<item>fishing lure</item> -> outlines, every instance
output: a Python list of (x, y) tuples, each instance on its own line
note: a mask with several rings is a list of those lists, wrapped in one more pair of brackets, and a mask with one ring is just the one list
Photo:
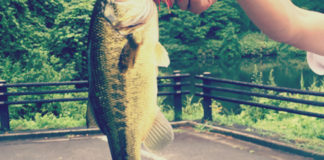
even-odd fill
[[(172, 0), (163, 0), (164, 4), (165, 2), (169, 10), (173, 5), (173, 4)], [(161, 0), (154, 0), (154, 1), (159, 7), (160, 10), (160, 6)]]

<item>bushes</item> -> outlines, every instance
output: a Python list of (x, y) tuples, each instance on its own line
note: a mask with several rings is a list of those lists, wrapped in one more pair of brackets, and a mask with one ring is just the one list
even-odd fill
[(172, 58), (182, 59), (181, 58), (189, 59), (200, 57), (206, 57), (210, 58), (221, 57), (232, 57), (235, 55), (239, 54), (237, 45), (238, 41), (237, 34), (241, 31), (241, 27), (246, 24), (243, 20), (245, 15), (240, 13), (242, 12), (235, 0), (230, 0), (228, 1), (220, 1), (215, 4), (205, 12), (199, 15), (196, 15), (190, 12), (181, 10), (176, 8), (171, 8), (171, 15), (166, 8), (162, 8), (159, 13), (160, 21), (160, 40), (165, 47), (166, 47)]
[(61, 4), (63, 9), (60, 11), (55, 19), (53, 28), (50, 33), (52, 38), (47, 45), (49, 46), (51, 55), (54, 55), (60, 58), (60, 63), (64, 66), (73, 63), (74, 65), (74, 70), (77, 74), (73, 75), (73, 80), (83, 80), (88, 78), (87, 67), (87, 50), (88, 32), (92, 7), (93, 9), (94, 0), (70, 0), (69, 2), (61, 1)]
[(279, 51), (279, 43), (267, 38), (267, 36), (261, 33), (254, 32), (250, 32), (248, 33), (243, 35), (240, 40), (239, 45), (240, 43), (240, 52), (242, 57), (256, 57), (271, 56), (278, 55)]
[[(244, 105), (241, 105), (242, 109), (241, 114), (235, 116), (238, 121), (241, 124), (257, 130), (260, 134), (264, 134), (271, 137), (275, 134), (280, 135), (279, 139), (298, 146), (303, 148), (314, 149), (312, 150), (323, 152), (324, 136), (324, 120), (319, 118), (303, 116), (285, 112), (270, 110), (262, 109)], [(255, 102), (265, 104), (272, 105), (285, 108), (289, 108), (306, 111), (318, 113), (324, 113), (324, 108), (321, 107), (311, 106), (289, 102), (256, 97), (252, 99)], [(313, 101), (324, 101), (323, 97), (303, 95), (284, 93), (280, 93), (279, 96), (289, 97), (294, 98), (303, 99)], [(324, 85), (318, 87), (315, 80), (313, 84), (308, 90), (322, 92), (324, 88)], [(271, 85), (275, 85), (274, 81), (272, 76), (269, 76), (270, 81)], [(261, 77), (255, 80), (262, 83)], [(269, 90), (268, 94), (277, 94)], [(303, 79), (301, 79), (301, 83), (303, 83)]]
[[(63, 128), (80, 127), (84, 127), (86, 123), (85, 117), (86, 113), (87, 105), (86, 101), (77, 101), (75, 102), (58, 102), (46, 104), (19, 105), (11, 105), (9, 108), (10, 121), (11, 129), (16, 130), (31, 130), (36, 129)], [(64, 95), (44, 96), (42, 97), (48, 99), (57, 98), (71, 98), (77, 95), (74, 94), (66, 94)], [(78, 93), (78, 97), (85, 97), (88, 93)], [(30, 96), (29, 98), (34, 99), (37, 97), (32, 97)]]
[[(91, 8), (91, 2), (83, 2), (78, 5), (74, 1), (52, 0), (41, 1), (29, 0), (5, 0), (0, 2), (0, 31), (1, 38), (0, 47), (0, 79), (6, 80), (9, 83), (34, 82), (49, 82), (66, 81), (74, 79), (79, 75), (86, 76), (86, 74), (82, 74), (79, 69), (85, 72), (86, 64), (84, 64), (86, 57), (81, 55), (84, 51), (86, 47), (79, 47), (87, 45), (79, 43), (74, 47), (74, 42), (85, 41), (87, 32), (87, 25), (88, 18)], [(12, 120), (23, 118), (27, 120), (35, 120), (37, 114), (41, 116), (51, 114), (57, 117), (61, 117), (60, 115), (65, 104), (51, 103), (53, 104), (37, 104), (15, 105), (10, 108), (10, 115)], [(74, 93), (69, 95), (60, 95), (20, 96), (18, 97), (10, 96), (8, 100), (13, 101), (35, 99), (47, 99), (65, 97), (73, 97)], [(67, 87), (42, 87), (40, 88), (28, 87), (22, 88), (10, 88), (9, 92), (26, 91), (31, 91), (66, 88)], [(56, 43), (59, 38), (61, 42), (66, 44), (70, 47), (62, 54), (66, 55), (68, 51), (74, 58), (63, 56), (57, 53), (63, 51), (57, 46), (66, 47), (60, 43)], [(73, 26), (76, 33), (68, 34), (64, 31), (64, 36), (57, 34), (63, 30), (69, 32), (65, 23), (67, 21), (71, 22), (67, 26)], [(75, 18), (75, 14), (81, 14), (78, 21), (71, 21), (71, 17)], [(63, 12), (69, 8), (76, 12), (74, 15), (68, 12)], [(71, 4), (75, 7), (79, 6), (78, 10), (66, 5)], [(82, 9), (89, 10), (89, 13), (85, 12), (81, 13)], [(81, 50), (74, 51), (70, 48), (74, 48), (73, 47)], [(77, 106), (78, 102), (74, 102), (73, 106)], [(67, 19), (62, 19), (63, 15)], [(79, 21), (85, 21), (81, 24)], [(68, 36), (70, 39), (66, 40)]]

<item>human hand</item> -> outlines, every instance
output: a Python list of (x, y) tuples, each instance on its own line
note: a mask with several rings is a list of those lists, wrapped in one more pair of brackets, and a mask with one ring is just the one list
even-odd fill
[[(196, 14), (200, 14), (201, 13), (207, 9), (214, 3), (218, 0), (163, 0), (163, 2), (167, 4), (169, 7), (171, 6), (176, 2), (180, 9), (184, 10), (188, 10)], [(155, 2), (159, 4), (159, 2), (162, 0), (154, 0)]]
[(181, 8), (180, 9), (184, 10), (188, 10), (196, 14), (199, 14), (208, 9), (211, 5), (217, 1), (218, 0), (176, 0), (177, 5)]

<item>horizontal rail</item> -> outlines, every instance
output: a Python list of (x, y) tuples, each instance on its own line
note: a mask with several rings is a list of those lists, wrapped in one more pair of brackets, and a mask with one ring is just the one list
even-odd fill
[(195, 78), (209, 80), (214, 82), (218, 82), (230, 84), (244, 86), (253, 87), (262, 89), (275, 90), (273, 91), (285, 92), (297, 94), (302, 94), (318, 96), (324, 96), (324, 92), (319, 92), (307, 91), (296, 89), (286, 88), (282, 87), (278, 87), (267, 85), (263, 85), (246, 82), (237, 81), (224, 79), (217, 78), (200, 75), (199, 75)]
[(4, 93), (0, 93), (0, 95), (11, 96), (29, 95), (34, 95), (47, 94), (51, 94), (66, 93), (73, 93), (84, 92), (88, 92), (88, 89), (75, 89), (73, 90), (58, 90), (48, 91), (50, 90), (45, 91), (41, 91), (25, 92), (14, 92)]
[(80, 98), (68, 98), (56, 99), (40, 100), (31, 100), (17, 101), (11, 102), (7, 101), (7, 102), (0, 101), (0, 105), (3, 104), (11, 105), (22, 104), (37, 103), (46, 103), (59, 102), (74, 101), (79, 101), (88, 100), (88, 97), (82, 97)]
[(186, 91), (182, 91), (170, 92), (159, 92), (158, 95), (159, 96), (176, 95), (185, 94), (190, 94), (190, 91), (184, 90)]
[[(23, 104), (36, 103), (47, 103), (58, 102), (75, 101), (79, 101), (88, 100), (88, 97), (83, 97), (79, 98), (70, 98), (54, 99), (37, 100), (32, 100), (16, 101), (12, 102), (8, 101), (0, 101), (0, 105), (4, 104), (9, 105)], [(175, 92), (159, 92), (158, 95), (159, 96), (176, 95), (183, 94), (190, 94), (190, 91), (179, 91)]]
[[(16, 101), (8, 101), (9, 96), (39, 95), (54, 94), (79, 93), (84, 92), (88, 92), (89, 84), (87, 80), (76, 81), (54, 82), (43, 82), (23, 83), (7, 84), (5, 80), (0, 82), (0, 110), (1, 108), (0, 117), (0, 131), (5, 131), (10, 130), (9, 119), (9, 114), (8, 109), (10, 105), (29, 104), (35, 103), (37, 104), (57, 102), (87, 101), (89, 97), (82, 97), (86, 95), (77, 95), (80, 97), (68, 98), (64, 98), (42, 99), (37, 97), (34, 99), (24, 99)], [(168, 79), (172, 82), (163, 81), (157, 85), (159, 88), (166, 87), (172, 87), (174, 91), (168, 92), (158, 92), (158, 96), (169, 96), (169, 95), (174, 97), (175, 115), (175, 120), (181, 120), (181, 116), (176, 115), (180, 115), (182, 104), (182, 95), (186, 94), (190, 94), (190, 91), (186, 91), (181, 90), (182, 86), (191, 85), (187, 82), (181, 82), (185, 78), (190, 77), (190, 74), (182, 74), (178, 71), (174, 71), (173, 75), (157, 77), (158, 80)], [(56, 89), (52, 87), (47, 89), (39, 90), (32, 90), (28, 87), (58, 86), (62, 86), (65, 85), (81, 85), (85, 87), (74, 89), (66, 88)], [(24, 87), (20, 89), (24, 90), (26, 91), (20, 91), (8, 92), (8, 88), (15, 88)], [(180, 108), (180, 112), (175, 109)]]
[[(84, 84), (88, 84), (88, 82), (87, 80), (83, 80), (81, 81), (75, 81), (57, 82), (42, 82), (28, 83), (24, 83), (6, 84), (0, 84), (1, 86), (6, 87), (28, 87), (45, 86), (50, 86), (67, 85), (71, 85)], [(160, 76), (156, 78), (158, 79), (166, 79), (179, 78), (183, 78), (190, 77), (190, 74), (184, 73), (186, 74), (178, 74), (166, 76)]]
[(157, 77), (158, 80), (162, 79), (166, 79), (181, 78), (185, 78), (190, 77), (190, 74), (189, 73), (185, 73), (183, 74), (178, 74), (166, 76), (161, 76)]
[(307, 100), (293, 98), (281, 96), (269, 95), (267, 94), (257, 93), (241, 90), (236, 89), (232, 89), (221, 87), (216, 87), (212, 86), (204, 85), (200, 83), (194, 85), (201, 88), (206, 88), (211, 89), (217, 91), (221, 91), (233, 93), (237, 94), (241, 94), (253, 96), (262, 97), (279, 100), (283, 100), (297, 103), (301, 103), (303, 104), (319, 106), (324, 107), (324, 102), (320, 102)]
[(256, 107), (269, 109), (274, 110), (287, 112), (296, 114), (308, 116), (320, 118), (324, 118), (324, 114), (310, 112), (297, 110), (288, 108), (283, 108), (270, 105), (262, 104), (251, 102), (241, 100), (237, 99), (224, 97), (218, 96), (214, 96), (201, 93), (196, 93), (197, 96), (206, 97), (230, 102), (242, 104), (254, 106)]
[(25, 83), (9, 84), (4, 84), (1, 86), (8, 87), (29, 87), (46, 86), (52, 86), (67, 85), (71, 85), (84, 84), (88, 84), (88, 81), (84, 80), (85, 81), (74, 81), (58, 82), (43, 82), (29, 83)]
[[(68, 93), (73, 93), (84, 92), (88, 92), (88, 89), (77, 89), (75, 90), (60, 90), (48, 91), (44, 91), (26, 92), (20, 92), (4, 93), (0, 93), (0, 95), (11, 96), (29, 95), (34, 95), (47, 94), (51, 94)], [(189, 91), (182, 91), (178, 92), (159, 92), (158, 95), (166, 95), (183, 94), (188, 94), (191, 92)], [(177, 86), (182, 86), (186, 84), (166, 84), (167, 85), (158, 86), (160, 87)], [(188, 86), (189, 84), (189, 83), (187, 84)]]
[(191, 84), (188, 82), (175, 82), (177, 83), (169, 84), (158, 84), (158, 87), (167, 87), (182, 86), (187, 86)]

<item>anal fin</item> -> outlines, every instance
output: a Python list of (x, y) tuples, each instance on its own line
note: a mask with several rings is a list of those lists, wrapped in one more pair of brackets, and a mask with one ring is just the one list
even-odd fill
[(171, 142), (173, 141), (174, 137), (174, 135), (173, 130), (171, 125), (168, 121), (164, 116), (161, 111), (159, 111), (151, 128), (144, 141), (144, 146), (148, 149), (152, 151), (155, 151), (160, 150), (166, 146)]

